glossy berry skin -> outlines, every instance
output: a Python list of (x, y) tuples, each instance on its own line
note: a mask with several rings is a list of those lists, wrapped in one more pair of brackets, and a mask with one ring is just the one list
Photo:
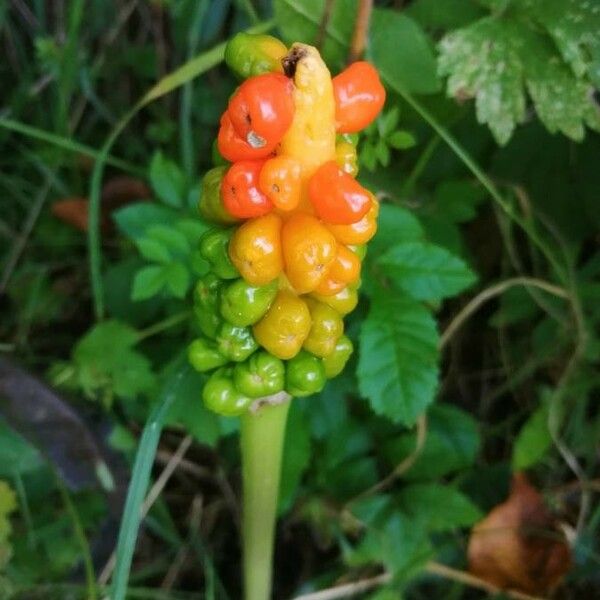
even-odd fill
[(297, 293), (302, 294), (310, 292), (316, 289), (321, 281), (326, 278), (329, 269), (336, 256), (336, 245), (335, 238), (319, 220), (309, 215), (298, 213), (289, 218), (285, 223), (282, 229), (282, 242), (283, 254), (287, 278)]
[(217, 229), (213, 229), (204, 233), (200, 240), (200, 254), (209, 264), (213, 273), (222, 279), (234, 279), (239, 277), (239, 273), (229, 258), (228, 248), (232, 233), (232, 230)]
[(250, 329), (246, 327), (239, 327), (226, 322), (221, 327), (217, 335), (216, 341), (219, 352), (230, 360), (236, 362), (243, 361), (259, 348)]
[(202, 180), (201, 194), (199, 204), (199, 212), (205, 221), (222, 225), (227, 225), (235, 223), (239, 220), (230, 214), (225, 208), (222, 201), (221, 192), (221, 188), (223, 179), (228, 169), (224, 166), (219, 166), (208, 171), (204, 176)]
[(265, 159), (274, 152), (277, 143), (267, 144), (258, 147), (254, 147), (236, 133), (230, 118), (226, 111), (221, 118), (217, 141), (217, 147), (220, 154), (227, 160), (231, 162), (235, 162), (247, 160), (254, 160)]
[(278, 292), (277, 280), (274, 280), (270, 283), (264, 286), (254, 286), (250, 284), (243, 279), (238, 279), (223, 289), (221, 293), (221, 301), (220, 308), (221, 314), (225, 320), (235, 325), (245, 327), (253, 324), (262, 318), (270, 306)]
[(267, 73), (252, 77), (243, 82), (230, 100), (227, 112), (234, 129), (238, 136), (253, 148), (274, 147), (279, 143), (290, 126), (294, 115), (294, 104), (292, 96), (293, 85), (290, 79), (281, 73)]
[(258, 187), (259, 176), (264, 163), (263, 161), (240, 161), (233, 164), (226, 173), (222, 181), (221, 194), (224, 207), (231, 216), (240, 219), (247, 219), (261, 216), (269, 213), (273, 208), (272, 202)]
[(233, 234), (229, 247), (229, 253), (231, 260), (242, 276), (248, 283), (258, 286), (265, 285), (274, 280), (281, 272), (283, 268), (283, 259), (281, 243), (281, 230), (282, 220), (276, 215), (271, 214), (245, 222)]
[(326, 377), (330, 379), (340, 374), (343, 370), (353, 351), (353, 345), (351, 341), (347, 336), (343, 335), (336, 341), (334, 349), (330, 354), (323, 358), (322, 364), (324, 366)]
[(232, 369), (229, 367), (222, 367), (213, 373), (205, 384), (202, 393), (203, 402), (208, 409), (225, 416), (238, 416), (244, 413), (248, 408), (252, 401), (252, 399), (238, 391), (235, 387), (232, 380)]
[(226, 364), (230, 360), (220, 352), (215, 344), (206, 338), (198, 338), (192, 342), (188, 347), (188, 359), (193, 368), (200, 372), (206, 372)]
[(233, 370), (233, 379), (236, 389), (242, 393), (252, 398), (258, 398), (274, 394), (283, 390), (285, 378), (285, 370), (284, 363), (278, 358), (264, 351), (259, 351), (243, 362), (236, 364)]
[(341, 316), (336, 310), (325, 304), (310, 298), (306, 300), (310, 313), (312, 322), (310, 332), (303, 345), (304, 349), (319, 357), (325, 357), (332, 353), (335, 348), (336, 342), (343, 333), (344, 329), (343, 321)]
[(357, 254), (346, 247), (338, 244), (337, 249), (336, 257), (329, 270), (327, 278), (323, 280), (315, 290), (317, 293), (325, 295), (333, 295), (339, 292), (345, 287), (358, 281), (360, 277), (361, 267), (361, 261)]
[(377, 117), (385, 102), (386, 94), (375, 67), (364, 61), (357, 61), (332, 79), (335, 101), (335, 109), (336, 131), (340, 133), (351, 133), (356, 132), (368, 126)]
[(365, 216), (355, 223), (347, 225), (341, 225), (327, 224), (327, 227), (334, 236), (337, 241), (346, 245), (360, 245), (365, 244), (372, 239), (377, 230), (377, 219), (379, 211), (379, 204), (371, 193), (371, 207)]
[(321, 360), (315, 356), (305, 351), (301, 351), (286, 364), (286, 391), (291, 395), (297, 397), (309, 396), (322, 390), (326, 382), (325, 370)]
[(337, 225), (345, 225), (354, 223), (361, 220), (368, 212), (372, 204), (370, 193), (366, 190), (347, 173), (341, 169), (335, 161), (329, 161), (321, 165), (309, 181), (308, 190), (309, 197), (317, 216), (326, 223)]
[(312, 297), (321, 302), (331, 307), (343, 316), (353, 311), (356, 307), (358, 303), (358, 295), (356, 290), (347, 286), (334, 295), (324, 295), (316, 293), (311, 294)]
[(272, 203), (277, 209), (287, 212), (297, 208), (301, 200), (302, 178), (302, 168), (300, 162), (294, 159), (286, 156), (281, 155), (270, 159), (265, 162), (259, 176), (259, 189)]
[(222, 323), (222, 319), (219, 313), (220, 292), (223, 286), (223, 281), (213, 273), (208, 273), (199, 280), (194, 290), (194, 314), (199, 328), (202, 333), (209, 338), (214, 339)]
[(242, 79), (268, 72), (282, 72), (281, 59), (287, 54), (287, 48), (281, 41), (269, 35), (240, 32), (235, 35), (227, 44), (225, 52), (225, 62), (232, 71)]
[(290, 359), (297, 354), (308, 335), (311, 327), (310, 313), (305, 301), (287, 290), (281, 290), (265, 315), (253, 328), (254, 337), (260, 345), (273, 355), (284, 360)]

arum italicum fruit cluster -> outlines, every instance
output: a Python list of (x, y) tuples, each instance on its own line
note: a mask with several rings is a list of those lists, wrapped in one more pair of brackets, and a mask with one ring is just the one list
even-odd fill
[(357, 61), (333, 79), (316, 48), (296, 42), (289, 50), (277, 39), (264, 35), (237, 34), (226, 48), (226, 63), (243, 81), (232, 96), (222, 117), (215, 152), (217, 165), (204, 176), (199, 207), (202, 218), (214, 225), (201, 239), (200, 251), (212, 267), (194, 288), (195, 317), (201, 335), (189, 345), (189, 360), (196, 370), (210, 373), (201, 397), (210, 410), (226, 416), (241, 416), (241, 440), (244, 484), (244, 565), (246, 600), (266, 600), (270, 595), (271, 559), (283, 437), (290, 398), (319, 393), (328, 379), (340, 374), (353, 350), (351, 340), (345, 335), (343, 317), (355, 308), (366, 243), (375, 235), (379, 205), (373, 194), (357, 183), (356, 133), (374, 120), (385, 102), (385, 91), (373, 66)]

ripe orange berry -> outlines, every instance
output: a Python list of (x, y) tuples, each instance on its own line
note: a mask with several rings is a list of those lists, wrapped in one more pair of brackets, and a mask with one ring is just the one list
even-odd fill
[(273, 204), (277, 208), (283, 211), (292, 211), (299, 205), (301, 197), (302, 179), (302, 168), (300, 163), (296, 160), (290, 157), (283, 155), (279, 155), (266, 161), (260, 173), (259, 182), (259, 189)]
[(336, 132), (341, 133), (351, 133), (356, 132), (368, 126), (377, 116), (385, 103), (386, 93), (375, 68), (364, 60), (354, 63), (332, 79), (335, 101)]
[(290, 283), (299, 294), (312, 292), (327, 275), (328, 271), (336, 256), (336, 245), (335, 238), (319, 220), (309, 215), (298, 213), (290, 217), (283, 225), (281, 236), (286, 275)]
[(270, 212), (273, 208), (273, 204), (266, 195), (262, 193), (258, 187), (259, 175), (263, 166), (264, 161), (240, 161), (233, 164), (228, 170), (223, 179), (221, 186), (221, 196), (226, 210), (231, 216), (243, 219), (261, 216)]
[(361, 220), (370, 208), (372, 203), (370, 193), (357, 182), (347, 173), (340, 169), (335, 161), (328, 161), (319, 167), (310, 180), (308, 186), (309, 197), (316, 213), (324, 222), (332, 224), (345, 225), (351, 224)]
[(338, 242), (347, 245), (361, 245), (366, 243), (375, 235), (377, 228), (377, 219), (379, 211), (379, 203), (371, 193), (371, 207), (366, 215), (360, 220), (355, 223), (347, 225), (339, 225), (327, 224), (327, 228), (332, 232)]
[(283, 268), (283, 262), (281, 240), (281, 218), (272, 213), (267, 215), (247, 221), (238, 228), (233, 235), (229, 245), (229, 253), (231, 260), (244, 279), (252, 285), (258, 286), (267, 284), (280, 275)]

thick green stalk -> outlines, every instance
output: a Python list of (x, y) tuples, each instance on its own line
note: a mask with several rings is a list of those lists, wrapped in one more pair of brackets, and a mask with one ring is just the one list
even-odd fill
[(245, 600), (268, 600), (271, 595), (273, 548), (282, 456), (286, 423), (291, 399), (285, 393), (277, 396), (278, 404), (264, 404), (256, 412), (248, 411), (241, 419), (241, 441), (243, 488), (243, 551)]

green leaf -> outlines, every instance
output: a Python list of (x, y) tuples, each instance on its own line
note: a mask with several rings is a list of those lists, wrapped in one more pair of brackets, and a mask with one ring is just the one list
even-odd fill
[(0, 419), (0, 477), (12, 477), (29, 473), (37, 469), (43, 464), (43, 460), (36, 449), (21, 436), (14, 431)]
[(161, 152), (156, 152), (153, 156), (150, 167), (150, 178), (153, 189), (161, 201), (170, 206), (178, 208), (183, 206), (186, 194), (186, 182), (185, 175), (177, 165), (172, 161), (164, 157)]
[[(306, 0), (299, 2), (292, 0), (274, 0), (273, 4), (274, 16), (283, 39), (288, 45), (298, 41), (315, 45), (318, 41), (321, 23), (325, 9), (326, 0)], [(327, 24), (325, 34), (321, 48), (321, 52), (327, 64), (331, 67), (339, 69), (343, 68), (347, 57), (355, 20), (349, 17), (356, 14), (358, 0), (337, 0), (333, 3)]]
[(284, 444), (281, 472), (280, 491), (277, 511), (281, 514), (289, 510), (297, 492), (298, 485), (303, 474), (310, 462), (311, 448), (310, 429), (303, 411), (299, 410), (297, 403), (293, 402), (290, 409)]
[(186, 235), (184, 232), (179, 230), (180, 221), (178, 222), (175, 227), (161, 224), (151, 225), (147, 231), (148, 236), (163, 244), (171, 250), (174, 255), (187, 256), (191, 250), (190, 244)]
[(404, 511), (410, 516), (424, 520), (431, 531), (445, 531), (460, 527), (467, 527), (472, 525), (483, 517), (482, 513), (473, 502), (458, 490), (448, 485), (418, 483), (404, 487), (396, 497)]
[(177, 262), (173, 262), (165, 267), (165, 275), (167, 287), (176, 298), (184, 298), (189, 288), (191, 282), (190, 279), (190, 274), (186, 267), (182, 264)]
[(541, 25), (547, 30), (560, 52), (564, 61), (568, 63), (577, 76), (582, 76), (587, 73), (591, 66), (589, 55), (600, 46), (600, 14), (597, 3), (584, 0), (517, 0), (523, 9)]
[(396, 128), (399, 122), (400, 116), (400, 110), (398, 106), (394, 105), (390, 110), (382, 114), (378, 119), (377, 124), (381, 137), (388, 137)]
[[(448, 75), (447, 94), (460, 100), (475, 97), (478, 122), (488, 124), (498, 143), (505, 144), (510, 138), (516, 125), (524, 120), (526, 107), (525, 87), (530, 95), (539, 117), (550, 132), (560, 131), (575, 140), (581, 140), (584, 135), (584, 125), (600, 131), (600, 116), (591, 93), (592, 87), (588, 81), (577, 77), (556, 51), (553, 43), (543, 32), (529, 25), (529, 20), (488, 16), (465, 28), (447, 34), (439, 44), (440, 55), (438, 64), (440, 75)], [(564, 35), (564, 30), (559, 27), (557, 35)], [(567, 43), (571, 50), (579, 46)], [(529, 6), (542, 6), (537, 1)], [(521, 0), (527, 8), (529, 0)]]
[(514, 444), (512, 458), (512, 466), (515, 471), (527, 469), (541, 461), (552, 444), (552, 437), (548, 426), (549, 412), (549, 403), (545, 402), (538, 409), (533, 412), (524, 424), (519, 432)]
[(486, 194), (482, 187), (469, 180), (451, 180), (443, 182), (436, 187), (434, 195), (435, 209), (437, 215), (455, 223), (462, 223), (472, 220), (477, 215), (477, 207), (485, 200)]
[(133, 282), (131, 295), (132, 301), (141, 301), (152, 297), (159, 293), (167, 283), (167, 272), (165, 266), (161, 265), (150, 265), (139, 270), (135, 275)]
[(100, 393), (115, 395), (127, 399), (131, 399), (142, 393), (152, 391), (155, 381), (149, 361), (140, 353), (133, 349), (138, 339), (136, 331), (127, 325), (114, 320), (100, 323), (90, 330), (77, 344), (73, 352), (73, 361), (75, 365), (80, 386), (88, 396), (93, 397)]
[(415, 138), (412, 133), (402, 130), (398, 130), (389, 135), (386, 139), (387, 143), (394, 148), (400, 150), (405, 150), (413, 147), (417, 144)]
[(439, 30), (445, 30), (456, 29), (463, 26), (485, 14), (481, 6), (479, 6), (475, 0), (445, 0), (441, 2), (438, 0), (416, 0), (405, 7), (405, 13), (410, 16), (426, 27)]
[(363, 322), (360, 335), (360, 352), (358, 368), (359, 390), (369, 401), (374, 411), (396, 422), (411, 426), (434, 399), (438, 381), (438, 335), (435, 321), (426, 308), (409, 298), (387, 293), (373, 295), (371, 308), (367, 319)]
[(440, 84), (436, 72), (436, 64), (434, 54), (427, 36), (418, 23), (397, 11), (375, 8), (373, 12), (370, 25), (370, 49), (373, 60), (384, 79), (410, 92), (421, 94), (431, 94), (440, 90)]
[(174, 222), (178, 215), (174, 210), (160, 205), (147, 202), (140, 202), (128, 205), (114, 212), (113, 215), (119, 229), (125, 236), (134, 241), (145, 235), (147, 228), (154, 224), (162, 224)]
[(141, 255), (148, 260), (160, 263), (168, 263), (172, 258), (166, 246), (159, 240), (147, 237), (143, 237), (136, 240), (136, 245)]
[[(476, 421), (467, 412), (448, 404), (435, 404), (428, 410), (427, 436), (421, 452), (413, 465), (402, 477), (407, 480), (429, 480), (438, 478), (471, 466), (474, 462), (480, 447), (480, 437)], [(395, 436), (383, 445), (383, 453), (393, 467), (415, 452), (416, 444), (416, 433), (412, 432)]]
[(206, 409), (201, 399), (202, 390), (207, 377), (190, 368), (183, 368), (180, 372), (177, 368), (185, 358), (184, 354), (177, 358), (166, 368), (165, 382), (178, 378), (176, 399), (169, 411), (166, 425), (183, 425), (186, 429), (199, 442), (214, 447), (222, 433), (219, 418), (215, 413)]
[(451, 32), (442, 39), (439, 45), (439, 74), (448, 76), (447, 89), (448, 95), (460, 99), (475, 97), (478, 122), (488, 124), (498, 143), (505, 144), (510, 138), (517, 123), (524, 120), (526, 103), (522, 80), (523, 68), (517, 47), (521, 42), (515, 38), (514, 23), (505, 25), (497, 19), (485, 18), (466, 28)]
[(411, 241), (421, 240), (424, 235), (423, 229), (418, 219), (413, 213), (406, 209), (395, 205), (382, 203), (380, 209), (377, 233), (370, 243), (368, 256), (377, 256), (387, 249), (400, 241), (406, 242)]
[(351, 567), (371, 563), (382, 564), (398, 579), (406, 580), (422, 569), (433, 554), (433, 550), (428, 540), (424, 524), (414, 519), (410, 519), (398, 512), (394, 512), (385, 520), (368, 528), (365, 536), (356, 549), (346, 555), (346, 561)]
[(476, 276), (463, 260), (453, 255), (443, 248), (425, 242), (409, 242), (398, 244), (392, 247), (377, 260), (377, 264), (384, 268), (385, 274), (389, 276), (394, 286), (404, 291), (415, 299), (433, 301), (455, 295), (472, 285), (476, 280)]

